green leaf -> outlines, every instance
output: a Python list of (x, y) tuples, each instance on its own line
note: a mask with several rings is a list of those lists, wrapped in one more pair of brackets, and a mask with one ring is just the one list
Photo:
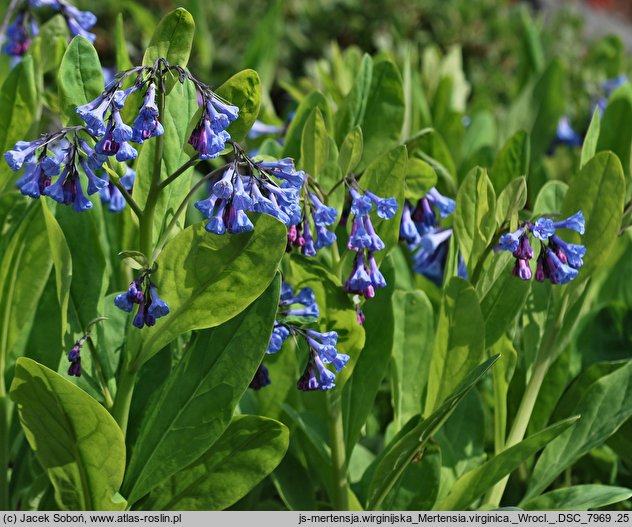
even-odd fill
[(632, 128), (628, 125), (632, 120), (632, 94), (629, 96), (621, 96), (617, 97), (613, 96), (610, 100), (603, 114), (602, 121), (599, 126), (600, 130), (597, 142), (596, 151), (599, 152), (608, 150), (617, 155), (623, 167), (626, 174), (629, 174), (630, 164), (630, 146), (632, 142)]
[(485, 343), (484, 322), (476, 293), (473, 287), (462, 279), (452, 278), (444, 292), (439, 313), (430, 370), (424, 414), (429, 415), (442, 404), (447, 397), (465, 377), (484, 357)]
[(488, 111), (479, 111), (472, 116), (470, 123), (465, 132), (461, 155), (464, 160), (469, 159), (482, 149), (486, 147), (495, 147), (496, 143), (496, 124), (493, 115)]
[(495, 160), (489, 176), (497, 193), (500, 193), (512, 180), (518, 176), (526, 176), (529, 172), (529, 157), (531, 149), (531, 144), (528, 133), (522, 130), (520, 130), (511, 136), (503, 146)]
[(384, 510), (393, 511), (409, 511), (413, 510), (422, 511), (431, 510), (439, 492), (441, 480), (442, 451), (438, 446), (429, 444), (419, 462), (410, 464), (403, 473), (402, 477), (395, 485), (384, 501)]
[(335, 132), (336, 142), (340, 145), (347, 133), (357, 126), (362, 124), (372, 82), (373, 63), (369, 55), (365, 54), (351, 91), (347, 94), (338, 110), (336, 114)]
[(363, 139), (362, 130), (359, 126), (355, 126), (345, 137), (340, 148), (338, 160), (339, 166), (343, 177), (345, 177), (356, 168), (362, 157), (363, 149)]
[(427, 383), (434, 336), (434, 317), (432, 305), (423, 291), (396, 291), (392, 298), (393, 307), (394, 327), (393, 346), (391, 367), (393, 419), (395, 431), (400, 430), (408, 420), (421, 412), (422, 395)]
[(582, 146), (580, 164), (580, 168), (583, 168), (586, 163), (597, 153), (597, 146), (600, 134), (601, 124), (601, 115), (598, 108), (595, 108), (594, 112)]
[(67, 318), (72, 278), (72, 259), (69, 247), (64, 234), (59, 224), (51, 212), (45, 200), (41, 200), (41, 204), (49, 242), (49, 248), (55, 270), (55, 275), (57, 291), (57, 295), (60, 309), (61, 323), (61, 332), (62, 336), (66, 332)]
[(81, 36), (77, 36), (72, 40), (63, 57), (57, 77), (60, 104), (66, 124), (83, 124), (82, 120), (76, 112), (76, 108), (93, 100), (101, 94), (104, 88), (102, 68), (97, 52), (89, 40)]
[(468, 272), (472, 272), (480, 258), (493, 238), (496, 228), (496, 219), (495, 215), (496, 203), (496, 198), (493, 187), (485, 169), (475, 168), (467, 175), (458, 191), (456, 202), (456, 208), (454, 216), (454, 227), (463, 259), (467, 263)]
[(488, 348), (513, 327), (514, 320), (524, 306), (531, 287), (531, 282), (522, 280), (512, 274), (515, 258), (505, 250), (494, 255), (490, 266), (485, 270), (476, 286), (477, 293), (480, 300), (480, 306), (485, 328), (485, 341)]
[(21, 358), (17, 361), (14, 380), (9, 393), (18, 405), (20, 421), (30, 445), (40, 463), (45, 469), (55, 488), (55, 498), (59, 506), (67, 510), (124, 510), (127, 503), (117, 494), (125, 468), (125, 446), (122, 432), (114, 420), (104, 408), (87, 394), (53, 371), (27, 358)]
[(290, 123), (285, 138), (284, 157), (290, 157), (297, 161), (299, 160), (301, 152), (301, 142), (303, 130), (308, 119), (314, 109), (319, 108), (323, 116), (325, 123), (329, 129), (331, 121), (331, 111), (327, 100), (323, 94), (317, 91), (312, 91), (302, 100), (297, 109), (295, 114)]
[(173, 66), (178, 65), (184, 67), (187, 65), (192, 47), (195, 30), (195, 24), (193, 18), (189, 12), (182, 8), (178, 8), (163, 17), (153, 33), (151, 40), (143, 58), (143, 65), (152, 66), (157, 59), (164, 58)]
[(564, 202), (568, 189), (568, 184), (558, 180), (548, 181), (541, 189), (535, 201), (533, 211), (534, 215), (551, 214), (561, 214)]
[(367, 509), (376, 509), (381, 503), (409, 465), (423, 450), (431, 436), (439, 429), (463, 398), (485, 374), (499, 357), (495, 356), (482, 363), (464, 377), (454, 391), (437, 410), (426, 419), (414, 418), (398, 433), (374, 462), (367, 500)]
[(399, 146), (374, 159), (364, 172), (361, 184), (363, 188), (372, 192), (378, 196), (385, 198), (393, 197), (397, 200), (398, 208), (396, 215), (390, 220), (379, 219), (375, 213), (371, 212), (371, 221), (378, 235), (386, 245), (386, 249), (375, 254), (378, 264), (393, 246), (397, 245), (399, 238), (399, 228), (404, 202), (404, 182), (406, 174), (407, 158), (407, 151), (405, 146)]
[(170, 308), (169, 316), (159, 319), (155, 327), (142, 330), (145, 340), (138, 363), (144, 362), (179, 335), (192, 330), (214, 327), (232, 318), (260, 296), (274, 278), (278, 264), (285, 251), (286, 239), (285, 228), (281, 223), (267, 215), (262, 215), (254, 220), (255, 228), (251, 233), (218, 236), (208, 233), (202, 225), (188, 227), (169, 242), (158, 259), (159, 269), (155, 277), (157, 289)]
[(122, 251), (117, 255), (122, 259), (122, 263), (127, 266), (133, 269), (138, 270), (145, 269), (149, 268), (149, 263), (146, 256), (142, 253), (138, 251)]
[(575, 485), (571, 487), (557, 489), (523, 502), (519, 506), (524, 510), (533, 510), (542, 511), (547, 510), (566, 511), (576, 511), (597, 510), (622, 501), (629, 500), (632, 495), (632, 490), (627, 488), (594, 484), (588, 484), (584, 485)]
[(305, 124), (302, 135), (301, 146), (301, 168), (311, 175), (317, 178), (322, 167), (329, 157), (329, 141), (327, 132), (322, 114), (316, 106), (312, 111)]
[[(52, 264), (47, 233), (43, 217), (37, 204), (33, 204), (20, 219), (16, 229), (12, 234), (5, 235), (8, 243), (0, 255), (0, 329), (0, 362), (7, 366), (9, 356), (20, 356), (26, 343), (21, 337), (27, 336), (31, 329), (38, 303), (46, 285)], [(3, 376), (6, 372), (0, 372)]]
[(531, 112), (536, 116), (530, 131), (531, 139), (531, 161), (539, 159), (549, 147), (556, 134), (558, 122), (565, 110), (567, 97), (566, 92), (565, 73), (561, 62), (556, 59), (551, 62), (533, 88)]
[(511, 225), (517, 224), (519, 210), (520, 212), (526, 204), (527, 198), (527, 186), (525, 177), (522, 176), (513, 180), (503, 189), (498, 198), (496, 209), (496, 220), (499, 227), (507, 222)]
[(405, 105), (402, 78), (395, 64), (384, 59), (374, 64), (371, 78), (371, 82), (361, 123), (364, 142), (362, 157), (359, 166), (359, 172), (375, 159), (398, 144), (404, 119)]
[(218, 88), (215, 93), (231, 104), (239, 107), (239, 117), (226, 129), (230, 134), (233, 141), (238, 142), (244, 140), (259, 114), (261, 104), (262, 94), (261, 81), (256, 71), (250, 69), (246, 69), (237, 73), (231, 77)]
[(115, 35), (114, 34), (115, 45), (116, 67), (119, 72), (133, 67), (127, 51), (127, 44), (125, 38), (124, 29), (123, 14), (119, 13), (116, 18)]
[(276, 468), (284, 456), (289, 444), (289, 431), (283, 424), (277, 421), (259, 416), (245, 415), (236, 416), (219, 439), (202, 457), (158, 487), (142, 505), (143, 510), (223, 510), (236, 502), (245, 495)]
[(410, 157), (408, 161), (406, 169), (405, 184), (405, 198), (413, 202), (416, 202), (425, 196), (431, 188), (436, 186), (437, 182), (437, 175), (434, 169), (427, 162), (415, 157)]
[[(162, 182), (191, 158), (183, 148), (188, 139), (189, 124), (198, 110), (197, 97), (195, 89), (189, 82), (172, 90), (166, 97), (165, 106), (162, 123), (165, 130), (163, 142), (162, 157), (160, 165), (160, 179)], [(153, 233), (155, 242), (172, 219), (177, 209), (191, 188), (193, 169), (188, 169), (159, 193), (154, 215), (154, 226)], [(148, 195), (154, 169), (157, 149), (160, 148), (157, 139), (143, 143), (136, 165), (136, 171), (147, 176), (138, 178), (134, 185), (132, 194), (137, 203), (143, 208)], [(182, 228), (184, 224), (184, 219), (180, 219), (178, 227)]]
[[(3, 153), (13, 148), (16, 142), (24, 139), (34, 121), (39, 115), (40, 104), (38, 98), (32, 57), (26, 57), (10, 71), (0, 90), (0, 147)], [(0, 191), (7, 187), (12, 181), (13, 173), (6, 162), (1, 162), (0, 167)]]
[(204, 331), (197, 335), (195, 343), (168, 378), (167, 382), (153, 398), (145, 415), (126, 475), (124, 489), (130, 503), (134, 503), (155, 487), (185, 468), (208, 450), (224, 431), (230, 422), (235, 407), (246, 390), (263, 358), (271, 333), (279, 299), (280, 281), (277, 277), (268, 287), (262, 296), (236, 317), (213, 329)]
[(435, 505), (434, 510), (465, 510), (470, 504), (498, 482), (517, 468), (530, 457), (578, 421), (578, 417), (572, 417), (549, 427), (542, 431), (535, 434), (495, 456), (482, 465), (466, 473), (452, 486), (449, 494)]
[(564, 236), (565, 240), (576, 243), (582, 243), (586, 248), (585, 262), (579, 273), (580, 279), (588, 278), (593, 271), (598, 268), (605, 262), (616, 239), (621, 223), (625, 194), (625, 183), (623, 170), (618, 158), (610, 152), (602, 152), (593, 157), (584, 167), (576, 177), (572, 180), (564, 202), (563, 212), (564, 216), (568, 216), (581, 210), (586, 220), (586, 230), (583, 236), (576, 235)]
[(604, 442), (632, 415), (632, 407), (629, 403), (632, 392), (632, 361), (627, 361), (624, 366), (609, 374), (602, 377), (596, 382), (586, 385), (579, 395), (573, 413), (581, 415), (581, 419), (575, 427), (565, 432), (548, 445), (536, 463), (525, 499), (529, 499), (539, 495), (555, 478), (580, 457)]

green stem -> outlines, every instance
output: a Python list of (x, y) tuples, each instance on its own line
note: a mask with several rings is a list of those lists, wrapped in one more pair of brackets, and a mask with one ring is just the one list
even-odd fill
[(342, 416), (341, 391), (327, 393), (326, 400), (327, 404), (330, 444), (331, 450), (333, 483), (332, 487), (333, 493), (331, 497), (334, 510), (345, 511), (349, 509), (348, 494), (347, 468), (346, 453)]
[[(142, 218), (140, 222), (140, 250), (147, 256), (152, 255), (153, 251), (153, 228), (155, 211), (160, 191), (160, 183), (163, 153), (164, 149), (164, 134), (156, 137), (156, 148), (150, 186), (148, 193)], [(159, 120), (163, 122), (164, 118), (165, 96), (164, 90), (160, 89), (158, 99)], [(153, 260), (149, 260), (150, 268), (153, 264)]]
[(142, 209), (140, 207), (129, 193), (125, 187), (117, 180), (110, 178), (110, 182), (120, 191), (123, 197), (127, 203), (133, 211), (139, 220), (141, 220), (143, 213)]
[(172, 174), (164, 180), (159, 184), (159, 189), (163, 189), (185, 172), (185, 171), (194, 166), (199, 160), (199, 155), (197, 154), (190, 159), (179, 168)]
[(170, 222), (165, 229), (161, 237), (157, 243), (151, 258), (152, 262), (156, 260), (167, 242), (172, 231), (176, 226), (180, 216), (186, 209), (190, 200), (196, 193), (201, 186), (218, 173), (226, 169), (224, 165), (207, 174), (196, 183), (185, 197), (172, 218)]
[(113, 407), (113, 402), (111, 394), (107, 385), (107, 382), (103, 373), (103, 369), (98, 354), (92, 341), (89, 337), (87, 340), (89, 352), (90, 352), (95, 371), (97, 375), (98, 381), (101, 387), (101, 392), (104, 397), (105, 407), (109, 410)]
[[(549, 325), (541, 343), (531, 377), (528, 382), (509, 434), (505, 443), (503, 450), (510, 448), (523, 440), (541, 388), (546, 375), (554, 359), (560, 329), (562, 328), (564, 317), (568, 303), (568, 294), (564, 294), (561, 305), (553, 324)], [(509, 475), (499, 482), (488, 492), (485, 502), (495, 507), (499, 506), (507, 484)]]
[(136, 370), (131, 369), (127, 366), (123, 366), (120, 372), (117, 385), (117, 391), (112, 408), (111, 414), (123, 432), (124, 437), (126, 433), (131, 403), (137, 374)]

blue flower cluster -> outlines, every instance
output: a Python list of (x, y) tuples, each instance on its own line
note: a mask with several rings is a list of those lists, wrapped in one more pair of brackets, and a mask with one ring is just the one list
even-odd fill
[(344, 289), (349, 293), (356, 294), (372, 299), (375, 295), (375, 289), (386, 287), (386, 282), (378, 267), (374, 257), (375, 252), (384, 249), (385, 245), (375, 230), (370, 217), (370, 213), (375, 205), (377, 217), (387, 220), (393, 219), (399, 207), (395, 198), (382, 198), (368, 191), (361, 193), (357, 187), (351, 186), (349, 190), (351, 201), (350, 213), (353, 216), (351, 230), (347, 243), (347, 249), (356, 253), (351, 273), (344, 285)]
[(116, 296), (114, 301), (116, 306), (126, 312), (131, 312), (136, 304), (139, 306), (133, 321), (134, 326), (141, 329), (145, 326), (154, 326), (158, 318), (165, 316), (169, 314), (169, 306), (159, 297), (155, 287), (150, 280), (150, 270), (144, 270), (130, 285), (128, 290)]
[(84, 335), (76, 341), (71, 350), (68, 354), (67, 358), (70, 363), (67, 373), (68, 375), (73, 376), (80, 377), (82, 372), (80, 351), (88, 336)]
[[(156, 102), (156, 84), (151, 80), (142, 80), (142, 77), (128, 89), (120, 89), (126, 75), (122, 75), (107, 85), (104, 91), (94, 100), (84, 105), (77, 107), (77, 112), (86, 124), (85, 128), (94, 138), (99, 138), (93, 150), (100, 156), (114, 156), (118, 162), (128, 162), (134, 160), (138, 154), (135, 148), (130, 145), (130, 141), (140, 144), (152, 137), (164, 134), (164, 128), (158, 119), (159, 111)], [(120, 112), (130, 94), (145, 89), (143, 102), (132, 126), (125, 124), (122, 119)]]
[[(287, 283), (283, 281), (279, 305), (279, 314), (281, 318), (275, 322), (274, 327), (267, 350), (268, 354), (278, 353), (290, 335), (298, 336), (304, 339), (308, 347), (309, 353), (307, 364), (303, 373), (297, 383), (297, 388), (302, 391), (329, 390), (335, 387), (335, 374), (325, 366), (331, 363), (339, 373), (349, 360), (349, 356), (337, 352), (336, 347), (339, 335), (334, 331), (320, 332), (301, 325), (289, 317), (304, 317), (307, 323), (314, 321), (320, 316), (313, 291), (309, 288), (304, 288), (297, 292)], [(270, 383), (267, 369), (262, 364), (249, 386), (254, 389), (258, 389)]]
[(229, 125), (238, 118), (239, 108), (223, 101), (215, 94), (209, 90), (205, 89), (198, 92), (198, 99), (201, 103), (202, 111), (202, 115), (200, 120), (194, 129), (188, 141), (198, 153), (201, 160), (211, 159), (217, 157), (225, 148), (225, 143), (231, 139), (230, 134), (225, 130)]
[(318, 250), (322, 248), (331, 246), (337, 239), (335, 234), (326, 228), (335, 223), (337, 218), (337, 210), (324, 204), (318, 196), (313, 192), (307, 192), (308, 197), (306, 203), (310, 211), (311, 219), (313, 223), (316, 234), (315, 239), (312, 233), (309, 217), (305, 214), (301, 215), (299, 221), (291, 224), (288, 230), (288, 251), (293, 247), (298, 248), (304, 256), (315, 256)]
[[(245, 212), (249, 211), (271, 215), (288, 226), (297, 221), (301, 214), (299, 199), (299, 192), (304, 180), (304, 173), (295, 169), (292, 159), (286, 158), (279, 161), (241, 162), (237, 159), (229, 165), (220, 178), (213, 184), (211, 194), (207, 199), (195, 203), (195, 207), (210, 221), (206, 225), (206, 230), (219, 235), (252, 231), (254, 227)], [(241, 173), (242, 168), (247, 174)]]
[[(455, 201), (440, 194), (436, 189), (432, 188), (414, 207), (409, 201), (405, 203), (400, 226), (400, 239), (406, 242), (409, 248), (413, 253), (413, 270), (440, 286), (443, 279), (450, 240), (453, 232), (451, 228), (442, 228), (439, 223), (439, 218), (444, 219), (451, 215), (455, 209)], [(458, 274), (463, 278), (467, 278), (467, 273), (463, 259), (459, 255), (459, 263)]]
[[(72, 127), (53, 134), (49, 134), (30, 142), (20, 141), (9, 151), (4, 154), (5, 159), (12, 170), (17, 171), (24, 167), (24, 175), (15, 183), (22, 194), (36, 199), (43, 195), (65, 205), (72, 205), (75, 211), (80, 212), (91, 209), (93, 205), (83, 192), (80, 174), (86, 175), (85, 189), (88, 196), (98, 192), (102, 201), (109, 205), (109, 211), (118, 212), (124, 208), (125, 202), (119, 190), (109, 182), (108, 176), (103, 174), (101, 169), (106, 157), (96, 151), (77, 135), (77, 127)], [(119, 180), (127, 190), (131, 190), (135, 177), (135, 172), (128, 167), (126, 175)]]
[[(87, 179), (87, 193), (91, 195), (101, 190), (108, 182), (93, 173), (102, 163), (85, 142), (77, 137), (76, 130), (71, 141), (66, 139), (66, 129), (58, 133), (44, 136), (31, 142), (19, 141), (13, 149), (4, 154), (5, 159), (12, 170), (17, 171), (24, 166), (24, 176), (18, 180), (17, 185), (23, 195), (35, 198), (45, 195), (60, 203), (73, 206), (74, 210), (80, 212), (92, 208), (92, 202), (84, 195), (80, 182), (78, 166), (80, 166)], [(58, 176), (54, 184), (52, 180), (54, 176)]]
[[(64, 0), (30, 0), (29, 5), (33, 8), (47, 7), (61, 13), (65, 20), (72, 36), (80, 35), (94, 43), (95, 35), (89, 31), (96, 23), (97, 19), (95, 15), (88, 11), (81, 11)], [(6, 41), (2, 49), (4, 53), (15, 58), (20, 58), (25, 54), (29, 47), (33, 38), (38, 34), (39, 29), (35, 20), (30, 12), (25, 9), (19, 12), (15, 19), (8, 27), (6, 33)]]
[(523, 280), (530, 280), (532, 276), (532, 270), (528, 262), (534, 258), (534, 252), (529, 241), (529, 232), (540, 241), (540, 251), (537, 261), (535, 279), (541, 282), (548, 278), (554, 284), (563, 285), (574, 279), (578, 274), (578, 270), (583, 264), (586, 248), (582, 245), (567, 243), (556, 235), (556, 229), (571, 229), (583, 235), (585, 228), (583, 212), (579, 211), (567, 219), (555, 222), (548, 218), (542, 217), (533, 222), (527, 222), (515, 231), (502, 235), (495, 250), (510, 251), (516, 259), (513, 274)]

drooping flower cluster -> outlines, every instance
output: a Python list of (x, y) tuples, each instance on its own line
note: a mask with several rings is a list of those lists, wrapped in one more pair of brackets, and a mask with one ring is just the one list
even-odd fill
[(196, 81), (196, 87), (198, 91), (198, 99), (202, 108), (202, 116), (193, 131), (188, 141), (198, 153), (201, 160), (216, 158), (225, 148), (225, 143), (230, 140), (230, 135), (225, 129), (238, 118), (239, 108), (221, 100), (218, 96), (205, 86)]
[(300, 217), (299, 190), (303, 183), (304, 175), (303, 171), (296, 171), (292, 159), (286, 158), (279, 161), (263, 161), (254, 163), (244, 156), (242, 161), (239, 157), (228, 166), (219, 179), (213, 184), (211, 195), (206, 199), (196, 203), (195, 207), (210, 221), (206, 224), (206, 230), (215, 234), (236, 233), (252, 231), (254, 227), (245, 212), (249, 211), (271, 215), (289, 226)]
[(116, 306), (126, 312), (131, 312), (136, 304), (138, 308), (132, 324), (141, 330), (145, 325), (149, 327), (155, 325), (157, 319), (169, 314), (169, 307), (158, 295), (156, 288), (150, 279), (151, 270), (143, 270), (136, 279), (132, 281), (127, 291), (116, 296), (114, 301)]
[(80, 179), (80, 170), (87, 177), (86, 191), (89, 196), (101, 190), (108, 184), (106, 180), (96, 176), (95, 171), (103, 164), (103, 159), (90, 148), (77, 134), (79, 127), (69, 127), (52, 134), (47, 134), (31, 142), (19, 141), (12, 150), (5, 153), (4, 157), (11, 169), (15, 171), (25, 168), (23, 177), (18, 180), (17, 185), (23, 195), (35, 198), (45, 195), (62, 204), (71, 205), (78, 212), (90, 209), (93, 205), (83, 192)]
[[(400, 226), (400, 239), (406, 242), (409, 248), (413, 253), (413, 270), (440, 286), (443, 279), (448, 251), (453, 232), (451, 228), (442, 228), (439, 223), (439, 218), (444, 219), (451, 215), (455, 209), (455, 201), (441, 194), (433, 187), (414, 207), (409, 201), (405, 203)], [(466, 279), (467, 274), (463, 260), (459, 257), (459, 264), (458, 275)]]
[[(335, 223), (337, 218), (337, 210), (324, 204), (318, 196), (313, 192), (306, 192), (305, 208), (309, 208), (310, 215), (303, 213), (296, 223), (292, 223), (289, 227), (288, 232), (288, 252), (294, 246), (305, 256), (315, 256), (318, 250), (322, 248), (331, 246), (337, 239), (335, 234), (326, 228)], [(313, 222), (316, 235), (314, 239), (309, 216), (311, 216), (311, 221)]]
[(88, 335), (84, 335), (76, 341), (71, 350), (68, 354), (68, 360), (70, 363), (67, 373), (72, 376), (80, 377), (82, 372), (81, 363), (81, 359), (80, 352), (83, 345), (88, 338)]
[[(338, 353), (336, 349), (338, 334), (334, 331), (320, 332), (309, 328), (305, 325), (314, 322), (320, 316), (313, 291), (309, 288), (304, 288), (297, 292), (287, 283), (283, 281), (279, 305), (279, 313), (280, 317), (275, 323), (268, 347), (267, 354), (277, 353), (290, 335), (301, 337), (308, 346), (308, 360), (303, 373), (297, 383), (297, 388), (302, 391), (329, 390), (335, 387), (335, 374), (326, 367), (331, 363), (339, 373), (349, 360), (349, 355)], [(268, 372), (266, 367), (261, 364), (250, 385), (254, 389), (258, 389), (270, 383)]]
[(587, 249), (582, 245), (567, 243), (556, 235), (556, 229), (571, 229), (583, 235), (585, 228), (585, 222), (583, 212), (579, 211), (567, 219), (555, 222), (549, 218), (542, 217), (533, 222), (526, 222), (518, 230), (502, 235), (496, 250), (510, 251), (516, 259), (513, 274), (523, 280), (531, 280), (532, 272), (529, 262), (534, 258), (534, 252), (529, 241), (529, 232), (540, 241), (540, 250), (537, 260), (535, 279), (540, 282), (548, 278), (553, 284), (562, 285), (568, 283), (578, 275), (578, 270), (583, 264), (583, 258)]
[(344, 285), (344, 289), (349, 293), (361, 295), (366, 298), (374, 298), (375, 290), (386, 286), (386, 282), (378, 267), (374, 256), (375, 252), (384, 249), (385, 245), (375, 230), (370, 217), (370, 213), (375, 205), (377, 217), (387, 220), (392, 219), (396, 214), (398, 207), (397, 201), (392, 197), (382, 198), (368, 191), (361, 191), (354, 181), (349, 189), (351, 200), (350, 213), (353, 217), (351, 231), (347, 243), (348, 250), (356, 252), (351, 273)]
[[(15, 19), (7, 28), (5, 44), (1, 49), (4, 53), (17, 59), (21, 58), (29, 48), (32, 40), (39, 32), (37, 22), (27, 7), (19, 11)], [(88, 11), (81, 11), (64, 0), (29, 0), (29, 6), (34, 9), (45, 7), (59, 12), (64, 18), (72, 36), (80, 35), (94, 43), (95, 35), (89, 31), (96, 23), (96, 16)]]

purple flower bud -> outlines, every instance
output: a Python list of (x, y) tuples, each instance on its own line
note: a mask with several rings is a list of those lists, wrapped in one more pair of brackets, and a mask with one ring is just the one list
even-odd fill
[(248, 387), (254, 390), (258, 390), (270, 384), (271, 384), (268, 369), (262, 364), (260, 364), (254, 376)]
[(530, 280), (532, 276), (532, 272), (527, 260), (522, 258), (517, 258), (515, 265), (512, 271), (513, 275), (518, 277), (522, 280)]

